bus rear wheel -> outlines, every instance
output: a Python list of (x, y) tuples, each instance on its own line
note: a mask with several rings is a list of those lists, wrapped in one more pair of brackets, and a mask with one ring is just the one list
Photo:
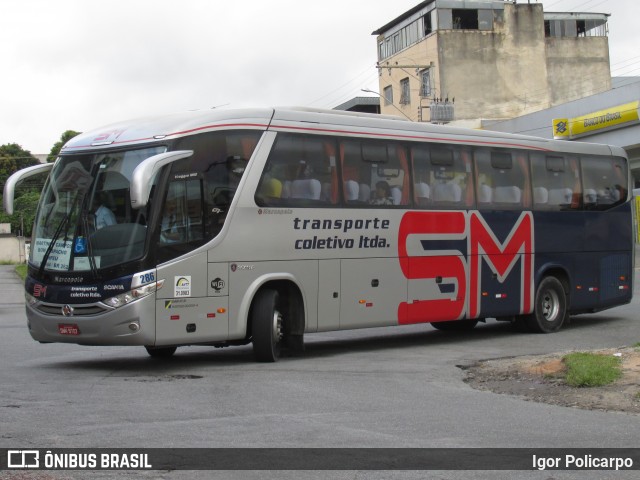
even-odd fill
[(256, 359), (261, 362), (274, 362), (279, 359), (284, 335), (283, 328), (283, 316), (279, 307), (279, 295), (278, 291), (270, 289), (266, 289), (258, 292), (254, 300), (251, 311), (252, 337), (253, 349)]
[(157, 347), (145, 346), (146, 351), (151, 357), (158, 358), (170, 358), (176, 351), (178, 347)]
[(536, 293), (533, 313), (524, 317), (529, 330), (536, 333), (551, 333), (559, 330), (563, 325), (567, 312), (567, 299), (564, 287), (561, 281), (555, 277), (551, 276), (544, 278), (540, 283), (536, 291)]

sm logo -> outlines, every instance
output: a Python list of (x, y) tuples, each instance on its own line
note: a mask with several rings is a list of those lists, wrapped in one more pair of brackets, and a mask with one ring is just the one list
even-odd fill
[(481, 317), (482, 275), (483, 266), (491, 269), (494, 278), (501, 284), (505, 282), (516, 265), (520, 263), (519, 278), (510, 278), (509, 282), (519, 282), (519, 306), (512, 314), (527, 314), (533, 312), (534, 282), (534, 228), (532, 212), (522, 212), (511, 227), (503, 241), (498, 239), (481, 214), (476, 211), (465, 212), (453, 211), (449, 212), (409, 212), (403, 216), (399, 230), (398, 252), (402, 272), (409, 282), (409, 301), (400, 304), (398, 310), (399, 324), (405, 324)]

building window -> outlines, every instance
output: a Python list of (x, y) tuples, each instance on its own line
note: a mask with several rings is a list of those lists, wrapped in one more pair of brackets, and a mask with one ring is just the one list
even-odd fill
[(431, 94), (431, 92), (430, 69), (425, 69), (420, 72), (421, 83), (420, 96), (423, 97), (429, 97)]
[(432, 19), (431, 12), (430, 12), (423, 17), (424, 25), (424, 36), (426, 36), (433, 32), (434, 30), (432, 23)]
[(478, 30), (478, 10), (474, 9), (452, 9), (453, 25), (453, 29), (474, 30)]
[(401, 95), (400, 100), (400, 104), (404, 104), (406, 105), (410, 104), (410, 91), (409, 78), (405, 78), (400, 81)]
[(383, 91), (383, 95), (385, 103), (385, 105), (393, 104), (393, 91), (392, 86), (386, 86)]

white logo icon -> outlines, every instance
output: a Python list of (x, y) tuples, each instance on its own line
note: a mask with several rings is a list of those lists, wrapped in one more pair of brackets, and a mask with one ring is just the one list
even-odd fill
[(39, 450), (8, 450), (8, 468), (39, 468)]

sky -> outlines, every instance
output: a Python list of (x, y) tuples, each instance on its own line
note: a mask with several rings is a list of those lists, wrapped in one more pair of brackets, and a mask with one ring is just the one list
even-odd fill
[[(376, 39), (371, 33), (416, 5), (422, 0), (149, 0), (0, 0), (0, 66), (0, 144), (16, 143), (35, 154), (47, 153), (65, 130), (87, 131), (125, 119), (199, 109), (280, 106), (334, 107), (354, 97), (365, 95), (360, 89), (378, 90)], [(529, 0), (544, 5), (545, 11), (609, 13), (609, 40), (612, 75), (640, 75), (640, 2), (633, 0)]]

